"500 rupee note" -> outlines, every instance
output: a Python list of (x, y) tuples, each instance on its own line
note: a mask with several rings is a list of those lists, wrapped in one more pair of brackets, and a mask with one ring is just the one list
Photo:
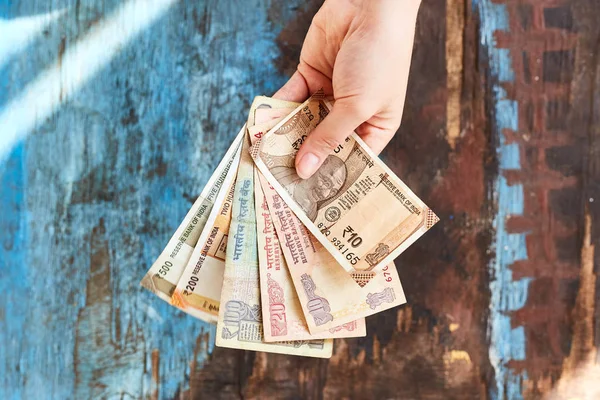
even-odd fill
[(308, 229), (333, 256), (346, 271), (375, 271), (383, 269), (420, 236), (438, 221), (437, 216), (371, 151), (354, 132), (328, 156), (321, 167), (311, 178), (304, 180), (297, 176), (294, 165), (296, 153), (310, 132), (328, 115), (331, 105), (320, 90), (310, 98), (268, 132), (253, 146), (251, 153), (259, 170)]
[(257, 96), (253, 101), (249, 114), (247, 124), (247, 129), (255, 125), (275, 119), (282, 119), (280, 118), (287, 115), (297, 107), (298, 103), (291, 102), (264, 96)]
[(244, 132), (238, 134), (206, 185), (163, 251), (141, 281), (141, 285), (166, 301), (171, 301), (171, 297), (196, 245), (202, 231), (213, 208), (216, 197), (220, 192), (227, 175), (232, 167), (236, 153), (239, 152), (241, 142)]
[(172, 295), (172, 304), (191, 315), (211, 323), (216, 323), (219, 310), (221, 289), (223, 278), (226, 247), (231, 217), (234, 185), (242, 149), (238, 148), (231, 167), (224, 181), (222, 190), (217, 197), (212, 211), (208, 218), (206, 225), (199, 238), (198, 242), (182, 275)]

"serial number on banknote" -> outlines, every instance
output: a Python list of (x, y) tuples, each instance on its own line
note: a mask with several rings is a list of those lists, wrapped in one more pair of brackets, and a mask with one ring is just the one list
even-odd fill
[(392, 280), (392, 275), (390, 272), (386, 272), (389, 270), (389, 265), (387, 265), (382, 269), (383, 273), (384, 278), (385, 276), (385, 281), (387, 282), (391, 282)]
[(342, 238), (330, 237), (331, 233), (329, 229), (322, 223), (318, 223), (318, 227), (321, 231), (340, 252), (352, 265), (356, 265), (360, 261), (360, 257), (354, 254), (353, 249), (359, 247), (363, 241), (362, 237), (350, 226), (347, 226), (342, 233)]

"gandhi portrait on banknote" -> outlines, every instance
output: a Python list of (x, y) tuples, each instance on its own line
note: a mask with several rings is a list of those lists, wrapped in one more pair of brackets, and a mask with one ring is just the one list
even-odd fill
[(326, 159), (323, 164), (311, 178), (304, 180), (297, 175), (295, 168), (286, 166), (277, 166), (272, 168), (271, 172), (277, 181), (283, 186), (312, 221), (316, 219), (318, 212), (318, 205), (334, 197), (344, 185), (347, 177), (347, 172), (345, 164), (340, 158), (330, 155)]

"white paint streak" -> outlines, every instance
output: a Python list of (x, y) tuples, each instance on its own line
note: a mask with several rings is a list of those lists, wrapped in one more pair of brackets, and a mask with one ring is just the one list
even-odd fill
[(157, 310), (150, 305), (148, 305), (146, 309), (146, 312), (147, 316), (156, 322), (161, 323), (165, 322), (164, 321), (163, 319), (157, 311)]
[(42, 121), (52, 115), (61, 104), (75, 93), (141, 32), (167, 11), (176, 0), (130, 0), (118, 8), (115, 12), (89, 31), (85, 36), (74, 45), (68, 48), (61, 60), (57, 60), (55, 64), (43, 72), (0, 112), (0, 125), (2, 129), (0, 137), (0, 164), (16, 144), (23, 139)]
[(58, 10), (46, 14), (24, 17), (8, 20), (0, 19), (0, 47), (0, 70), (8, 62), (9, 58), (20, 51), (24, 50), (38, 35), (54, 21), (62, 15), (63, 15), (65, 10)]

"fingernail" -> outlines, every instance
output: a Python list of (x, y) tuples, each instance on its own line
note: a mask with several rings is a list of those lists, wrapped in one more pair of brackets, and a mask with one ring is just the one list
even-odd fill
[(315, 173), (319, 166), (319, 158), (315, 154), (311, 153), (306, 153), (301, 159), (298, 165), (297, 172), (299, 176), (303, 179), (307, 179)]

